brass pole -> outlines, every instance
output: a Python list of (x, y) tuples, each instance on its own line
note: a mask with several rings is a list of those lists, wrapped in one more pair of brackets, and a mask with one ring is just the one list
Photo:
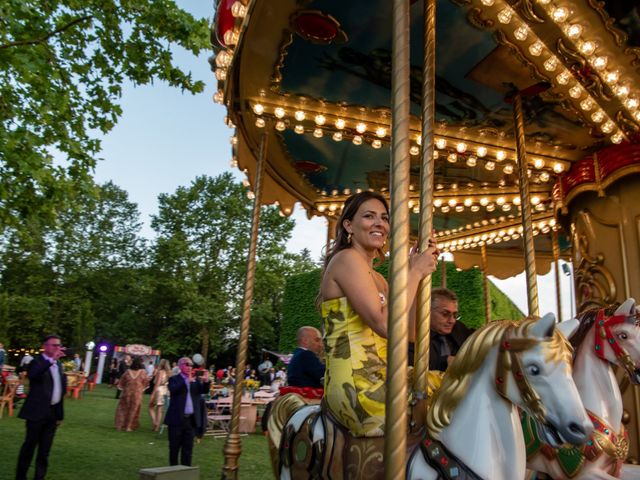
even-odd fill
[(327, 217), (327, 235), (325, 249), (325, 255), (328, 255), (329, 251), (330, 251), (331, 245), (335, 238), (336, 231), (335, 231), (337, 220), (331, 217)]
[(238, 460), (242, 450), (239, 430), (240, 410), (245, 367), (248, 345), (251, 310), (254, 286), (256, 264), (255, 260), (257, 247), (263, 177), (266, 160), (268, 139), (266, 130), (261, 139), (259, 155), (256, 170), (254, 189), (255, 194), (251, 226), (249, 250), (247, 260), (247, 266), (240, 333), (238, 345), (236, 364), (236, 382), (234, 388), (234, 396), (232, 406), (232, 415), (229, 434), (226, 439), (223, 451), (225, 457), (222, 474), (223, 480), (234, 480), (238, 478)]
[[(433, 154), (435, 146), (434, 124), (435, 120), (435, 60), (436, 38), (435, 24), (436, 16), (436, 0), (424, 0), (424, 46), (422, 100), (422, 143), (421, 168), (419, 245), (420, 251), (425, 251), (428, 247), (433, 228), (433, 200), (435, 165)], [(420, 283), (417, 297), (416, 314), (416, 330), (414, 362), (414, 394), (417, 400), (426, 400), (428, 383), (430, 338), (431, 274)], [(414, 419), (420, 423), (426, 420), (426, 408), (424, 408), (424, 418)]]
[(561, 294), (561, 279), (560, 275), (559, 252), (558, 235), (556, 230), (553, 227), (551, 231), (552, 253), (554, 262), (555, 278), (556, 288), (557, 310), (557, 321), (562, 322)]
[(409, 138), (410, 108), (410, 66), (409, 33), (410, 17), (409, 0), (393, 0), (392, 53), (392, 153), (390, 173), (391, 216), (389, 316), (388, 323), (388, 358), (386, 386), (386, 401), (384, 459), (386, 480), (395, 480), (405, 478), (406, 461), (407, 420), (408, 318), (409, 309), (407, 294), (408, 276), (409, 208), (408, 209), (410, 172)]
[(523, 240), (524, 246), (526, 279), (528, 298), (528, 314), (534, 316), (539, 316), (539, 303), (536, 272), (532, 217), (527, 170), (528, 166), (526, 155), (526, 150), (524, 126), (522, 106), (522, 100), (520, 94), (516, 93), (513, 100), (515, 133), (516, 133), (516, 143), (520, 193), (523, 231)]
[(441, 280), (440, 285), (443, 289), (447, 287), (447, 268), (446, 261), (443, 256), (440, 261), (441, 261)]
[(489, 323), (492, 321), (491, 316), (491, 302), (490, 289), (488, 277), (488, 263), (487, 258), (486, 245), (482, 243), (481, 248), (481, 265), (483, 281), (483, 294), (485, 314), (485, 323)]

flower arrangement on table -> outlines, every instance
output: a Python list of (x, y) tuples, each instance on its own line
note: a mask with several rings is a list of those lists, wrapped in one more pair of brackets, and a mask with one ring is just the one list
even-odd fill
[(70, 372), (74, 371), (75, 367), (73, 360), (70, 360), (62, 362), (63, 371), (66, 372)]
[(255, 390), (259, 389), (261, 384), (258, 380), (252, 379), (246, 379), (244, 382), (244, 387), (249, 390)]

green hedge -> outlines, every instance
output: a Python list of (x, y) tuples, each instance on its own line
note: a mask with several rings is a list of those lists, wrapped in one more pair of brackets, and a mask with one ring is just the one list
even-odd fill
[[(283, 316), (279, 344), (279, 350), (284, 352), (293, 350), (296, 345), (295, 336), (299, 327), (306, 325), (314, 326), (319, 328), (321, 324), (321, 317), (316, 309), (315, 302), (319, 290), (321, 270), (317, 269), (306, 273), (289, 277), (286, 283), (283, 307)], [(446, 262), (447, 287), (455, 292), (459, 299), (458, 307), (461, 317), (461, 321), (471, 328), (477, 328), (485, 324), (482, 283), (482, 272), (478, 269), (458, 272), (453, 262)], [(490, 289), (492, 308), (492, 319), (518, 319), (524, 316), (508, 297), (490, 282)], [(441, 266), (432, 276), (432, 284), (433, 288), (439, 287), (441, 282)], [(388, 271), (388, 263), (380, 265), (377, 269), (383, 276), (387, 277)]]

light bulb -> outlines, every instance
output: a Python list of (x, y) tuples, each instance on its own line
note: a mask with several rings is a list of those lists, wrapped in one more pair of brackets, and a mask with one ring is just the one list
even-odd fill
[(356, 125), (356, 131), (361, 134), (365, 133), (366, 129), (366, 125), (363, 123), (361, 122)]
[(253, 110), (256, 115), (262, 115), (264, 112), (264, 107), (262, 104), (258, 103), (257, 103), (253, 105)]
[(413, 144), (410, 148), (410, 154), (414, 156), (415, 156), (419, 155), (420, 151), (420, 149), (418, 146), (414, 145)]
[(541, 41), (536, 41), (536, 42), (529, 46), (529, 52), (534, 56), (540, 56), (543, 50), (544, 46)]
[(343, 134), (340, 132), (335, 132), (332, 136), (333, 140), (337, 142), (341, 141), (343, 138)]
[(599, 123), (603, 121), (605, 117), (605, 113), (601, 110), (596, 110), (598, 111), (594, 112), (591, 116), (592, 121), (596, 123)]
[(553, 20), (557, 23), (562, 23), (566, 21), (569, 15), (569, 10), (565, 7), (558, 7), (553, 10), (551, 15), (552, 15)]
[(258, 117), (255, 122), (256, 127), (261, 128), (263, 128), (265, 125), (265, 121), (262, 117)]
[(615, 90), (616, 95), (621, 98), (625, 98), (630, 92), (630, 88), (626, 85), (619, 85)]
[(576, 85), (569, 89), (569, 93), (571, 97), (576, 99), (582, 96), (583, 92), (583, 88), (579, 85)]
[(355, 145), (361, 145), (363, 140), (362, 141), (362, 137), (359, 135), (355, 135), (352, 140), (352, 143)]
[(528, 35), (528, 28), (524, 26), (519, 26), (514, 32), (514, 37), (519, 40), (522, 41), (526, 40), (526, 39)]
[(486, 156), (487, 152), (487, 148), (482, 146), (478, 146), (476, 154), (477, 152), (478, 157), (482, 158), (482, 157)]
[(503, 161), (506, 157), (506, 152), (505, 152), (502, 150), (498, 150), (496, 153), (496, 159), (499, 161)]
[(335, 122), (336, 129), (337, 128), (341, 130), (344, 129), (346, 124), (345, 120), (341, 119), (337, 119)]
[(544, 62), (544, 67), (546, 71), (552, 72), (557, 68), (558, 64), (558, 62), (557, 57), (553, 56), (552, 56)]
[(615, 125), (612, 120), (608, 120), (608, 121), (601, 125), (601, 127), (600, 127), (603, 133), (610, 133), (614, 130), (615, 126)]
[(378, 138), (383, 138), (385, 137), (387, 132), (386, 128), (382, 127), (378, 127), (376, 130), (376, 136), (380, 137)]
[(243, 18), (246, 14), (246, 7), (239, 1), (237, 1), (232, 4), (231, 11), (232, 15), (237, 18)]
[(485, 164), (485, 168), (490, 171), (494, 170), (495, 168), (495, 163), (492, 161), (487, 161)]
[(498, 13), (497, 17), (500, 23), (506, 24), (510, 23), (510, 22), (512, 18), (513, 12), (510, 8), (506, 8), (504, 9)]
[(543, 159), (539, 158), (535, 158), (533, 162), (533, 164), (536, 169), (540, 169), (544, 167), (545, 163)]
[(323, 137), (323, 132), (321, 128), (315, 128), (313, 132), (313, 136), (316, 138), (320, 138)]
[(465, 143), (461, 142), (456, 145), (456, 149), (459, 153), (463, 153), (466, 151), (467, 147), (467, 146)]
[(304, 120), (306, 116), (304, 111), (299, 110), (294, 113), (294, 117), (298, 122), (304, 121)]
[(437, 138), (435, 142), (435, 144), (438, 149), (442, 149), (446, 148), (447, 143), (446, 139), (442, 138)]
[(555, 173), (562, 173), (564, 170), (564, 165), (561, 163), (558, 162), (553, 165), (553, 169)]
[(557, 82), (562, 85), (566, 85), (569, 81), (571, 77), (571, 73), (567, 70), (563, 70), (556, 78)]
[(594, 68), (599, 71), (604, 69), (607, 65), (608, 61), (608, 57), (604, 56), (596, 56), (598, 57), (593, 57), (591, 62)]
[(475, 156), (471, 155), (467, 158), (466, 162), (467, 166), (471, 167), (475, 167), (477, 162), (477, 158)]
[(580, 108), (585, 111), (589, 111), (595, 107), (595, 102), (590, 98), (588, 98), (580, 102)]
[(639, 102), (637, 98), (633, 97), (630, 97), (625, 100), (624, 104), (626, 108), (632, 110), (637, 109), (640, 103)]
[(611, 136), (611, 139), (612, 143), (617, 144), (621, 143), (623, 140), (623, 135), (621, 132), (617, 132), (617, 133)]
[(304, 127), (302, 125), (298, 124), (299, 125), (295, 125), (294, 129), (295, 133), (299, 134), (303, 134), (304, 132)]
[(581, 36), (583, 29), (581, 25), (577, 24), (572, 24), (568, 26), (567, 27), (565, 31), (567, 36), (570, 38), (575, 40)]
[(320, 114), (319, 114), (315, 116), (314, 121), (316, 124), (316, 125), (320, 126), (324, 125), (326, 121), (326, 117), (324, 115)]
[(215, 72), (216, 79), (220, 81), (224, 81), (226, 79), (227, 73), (226, 69), (222, 68), (217, 68)]
[(455, 153), (451, 153), (447, 156), (447, 160), (451, 163), (456, 163), (457, 161), (457, 154)]
[(504, 166), (503, 170), (505, 174), (512, 174), (514, 170), (514, 168), (512, 164), (508, 164)]
[(593, 54), (597, 48), (597, 44), (595, 42), (591, 41), (585, 41), (580, 44), (579, 47), (580, 50), (583, 54), (588, 56)]
[(275, 125), (276, 130), (280, 131), (284, 131), (286, 127), (285, 122), (283, 121), (277, 121)]
[(371, 144), (373, 148), (377, 149), (381, 148), (382, 144), (381, 140), (377, 139), (374, 139)]
[(284, 117), (286, 112), (285, 111), (282, 107), (276, 107), (274, 110), (274, 114), (276, 118), (281, 119)]
[(605, 74), (605, 81), (609, 84), (615, 84), (619, 79), (619, 72), (617, 71), (610, 71)]

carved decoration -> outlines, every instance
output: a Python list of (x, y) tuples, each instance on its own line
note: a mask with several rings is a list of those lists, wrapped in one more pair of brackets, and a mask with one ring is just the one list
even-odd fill
[(523, 18), (532, 23), (537, 23), (541, 24), (545, 22), (535, 11), (534, 4), (532, 0), (517, 0), (511, 4), (512, 8), (517, 11), (520, 17)]

